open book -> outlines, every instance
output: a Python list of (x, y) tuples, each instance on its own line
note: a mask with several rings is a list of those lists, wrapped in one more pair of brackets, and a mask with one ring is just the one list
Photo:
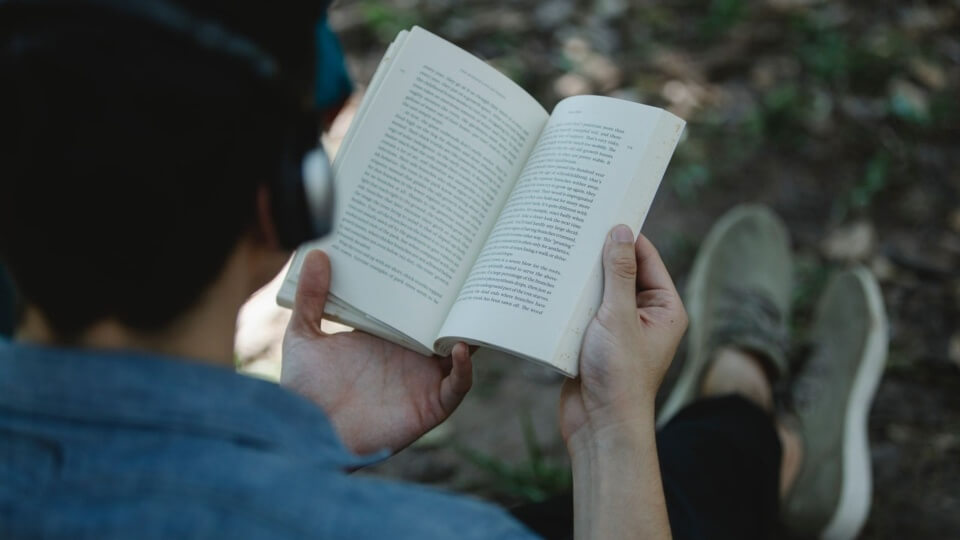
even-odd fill
[(684, 126), (684, 121), (660, 109), (607, 97), (581, 96), (564, 99), (550, 114), (515, 83), (479, 59), (419, 27), (399, 33), (378, 67), (333, 165), (336, 187), (335, 232), (327, 239), (300, 247), (278, 295), (278, 303), (291, 308), (303, 256), (315, 246), (327, 250), (332, 264), (331, 292), (325, 316), (426, 354), (448, 354), (457, 341), (493, 348), (550, 366), (575, 378), (582, 335), (599, 305), (602, 294), (601, 251), (607, 232), (616, 223), (626, 223), (636, 232), (642, 224)]

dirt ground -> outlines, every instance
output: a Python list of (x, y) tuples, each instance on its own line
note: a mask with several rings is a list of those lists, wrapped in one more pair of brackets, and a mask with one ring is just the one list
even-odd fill
[[(688, 121), (687, 134), (674, 157), (644, 227), (682, 288), (699, 242), (718, 215), (739, 202), (760, 202), (772, 206), (790, 227), (797, 264), (793, 333), (796, 359), (802, 359), (804, 336), (816, 298), (830, 272), (856, 264), (868, 266), (882, 283), (891, 335), (888, 368), (871, 411), (870, 427), (875, 497), (863, 538), (947, 538), (960, 536), (960, 136), (960, 1), (893, 2), (792, 0), (692, 2), (529, 0), (498, 4), (472, 1), (429, 0), (363, 1), (336, 3), (329, 19), (343, 40), (352, 73), (362, 89), (396, 31), (416, 23), (455, 42), (507, 73), (550, 109), (560, 98), (579, 93), (607, 94), (668, 108)], [(451, 420), (425, 440), (369, 472), (439, 485), (506, 502), (536, 499), (566, 486), (565, 457), (556, 429), (555, 406), (560, 378), (525, 363), (488, 356), (477, 358), (476, 387)], [(269, 313), (270, 325), (247, 324), (243, 358), (256, 371), (275, 372), (277, 329), (282, 327), (283, 312)]]

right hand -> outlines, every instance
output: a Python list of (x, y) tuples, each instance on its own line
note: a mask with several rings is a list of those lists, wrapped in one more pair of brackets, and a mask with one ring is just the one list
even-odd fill
[(328, 335), (321, 330), (321, 322), (330, 287), (331, 269), (327, 255), (319, 250), (306, 254), (300, 276), (293, 314), (284, 337), (281, 382), (284, 386), (308, 398), (324, 409), (346, 446), (355, 453), (365, 454), (386, 448), (394, 452), (408, 445), (447, 418), (458, 406), (472, 385), (472, 364), (466, 344), (456, 344), (450, 357), (425, 356), (360, 331), (346, 332)]
[(620, 224), (608, 234), (603, 251), (604, 283), (602, 304), (584, 336), (579, 360), (580, 376), (576, 379), (566, 381), (562, 389), (560, 405), (560, 420), (562, 436), (571, 450), (583, 443), (595, 443), (601, 433), (616, 434), (619, 428), (630, 428), (638, 423), (647, 424), (652, 421), (656, 392), (671, 362), (688, 322), (687, 316), (673, 282), (656, 249), (642, 234), (634, 242), (629, 227)]

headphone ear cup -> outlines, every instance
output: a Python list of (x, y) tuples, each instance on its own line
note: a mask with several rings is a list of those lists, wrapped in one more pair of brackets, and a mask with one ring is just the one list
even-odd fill
[(269, 185), (272, 217), (279, 244), (282, 248), (290, 250), (294, 249), (309, 237), (310, 226), (304, 186), (299, 167), (293, 163), (293, 157), (285, 157), (280, 171)]
[(310, 239), (318, 239), (330, 233), (332, 229), (333, 215), (335, 207), (335, 198), (332, 166), (324, 150), (318, 146), (305, 155), (301, 166), (303, 183), (312, 231)]
[[(307, 134), (300, 137), (305, 143), (292, 147), (288, 145), (285, 149), (279, 173), (270, 186), (271, 211), (280, 246), (285, 249), (295, 249), (305, 242), (318, 239), (329, 233), (332, 228), (334, 202), (332, 169), (326, 154), (317, 142), (317, 128), (301, 131)], [(303, 149), (294, 152), (293, 148)]]

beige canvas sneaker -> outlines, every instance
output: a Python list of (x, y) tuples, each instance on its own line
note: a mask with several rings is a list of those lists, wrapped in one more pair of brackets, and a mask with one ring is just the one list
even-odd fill
[(818, 305), (811, 336), (814, 347), (809, 358), (794, 382), (793, 390), (798, 429), (803, 441), (804, 454), (801, 468), (782, 509), (784, 524), (790, 534), (797, 537), (842, 540), (854, 538), (861, 529), (869, 513), (872, 486), (867, 427), (869, 409), (886, 361), (888, 334), (882, 297), (875, 278), (864, 267), (839, 273), (830, 280)]

